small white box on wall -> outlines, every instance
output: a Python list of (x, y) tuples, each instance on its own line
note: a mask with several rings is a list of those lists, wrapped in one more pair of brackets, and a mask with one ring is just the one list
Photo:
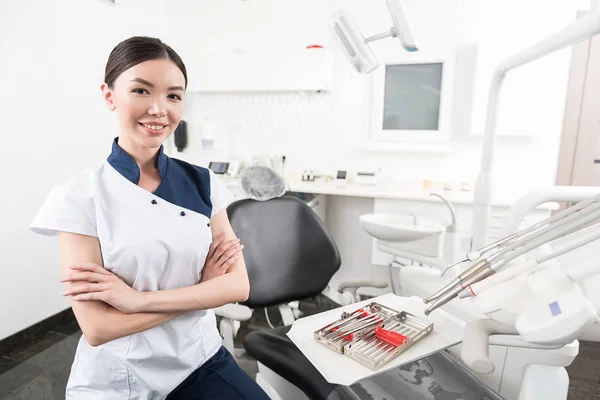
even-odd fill
[(205, 55), (199, 55), (189, 63), (190, 75), (189, 91), (204, 92), (264, 92), (303, 91), (318, 92), (331, 90), (332, 78), (332, 67), (331, 56), (328, 50), (319, 46), (308, 46), (304, 48), (265, 51), (250, 51), (237, 54)]

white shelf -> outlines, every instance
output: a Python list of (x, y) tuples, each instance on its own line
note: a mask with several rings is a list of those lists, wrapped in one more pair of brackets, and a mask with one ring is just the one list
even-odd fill
[(367, 141), (364, 146), (364, 151), (369, 152), (394, 153), (425, 154), (448, 154), (452, 153), (452, 147), (447, 143), (408, 142), (402, 143), (403, 142), (379, 141), (381, 142), (373, 141)]
[(303, 49), (266, 52), (249, 52), (237, 54), (209, 55), (200, 55), (189, 64), (191, 78), (188, 87), (188, 91), (199, 92), (270, 92), (293, 91), (307, 91), (311, 92), (330, 91), (332, 79), (331, 57), (327, 50), (322, 48), (310, 49)]
[[(430, 195), (430, 193), (439, 193), (454, 205), (472, 205), (474, 196), (472, 191), (465, 192), (456, 190), (450, 191), (423, 190), (413, 186), (407, 186), (400, 184), (360, 184), (348, 183), (340, 186), (333, 181), (321, 181), (309, 182), (291, 178), (287, 178), (288, 191), (295, 192), (340, 196), (359, 197), (379, 199), (415, 201), (441, 204), (439, 199)], [(506, 193), (493, 199), (491, 203), (493, 207), (509, 208), (525, 193), (521, 192), (512, 194)], [(243, 193), (239, 177), (233, 178), (225, 176), (219, 176), (232, 192)], [(554, 202), (539, 205), (536, 210), (558, 210), (558, 204)]]

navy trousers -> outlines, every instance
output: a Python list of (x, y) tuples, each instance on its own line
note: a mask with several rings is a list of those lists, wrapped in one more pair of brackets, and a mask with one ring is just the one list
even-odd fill
[(167, 396), (166, 400), (253, 400), (269, 400), (268, 396), (256, 382), (239, 367), (233, 357), (224, 346), (217, 353), (189, 376)]

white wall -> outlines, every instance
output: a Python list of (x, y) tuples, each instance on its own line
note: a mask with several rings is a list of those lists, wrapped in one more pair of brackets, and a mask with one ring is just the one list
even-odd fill
[[(0, 340), (69, 306), (60, 296), (57, 239), (37, 237), (26, 228), (52, 186), (65, 177), (106, 158), (117, 127), (113, 116), (104, 108), (99, 91), (105, 63), (112, 46), (135, 33), (160, 36), (186, 59), (203, 54), (258, 49), (276, 51), (283, 47), (322, 43), (333, 50), (335, 57), (334, 91), (327, 96), (307, 93), (187, 95), (186, 114), (191, 128), (190, 148), (179, 156), (204, 164), (211, 158), (199, 148), (198, 125), (206, 116), (216, 121), (224, 134), (219, 139), (224, 155), (248, 158), (254, 154), (278, 151), (287, 154), (290, 168), (335, 168), (341, 166), (380, 167), (399, 174), (436, 178), (446, 171), (461, 179), (473, 179), (479, 160), (480, 138), (456, 136), (452, 143), (455, 151), (447, 156), (367, 153), (361, 149), (367, 115), (365, 105), (366, 78), (354, 74), (335, 47), (326, 29), (330, 11), (341, 7), (353, 13), (365, 33), (375, 33), (388, 23), (384, 0), (289, 0), (215, 1), (167, 0), (119, 0), (117, 6), (106, 0), (4, 0), (0, 2), (0, 115), (3, 148), (0, 169), (3, 186), (0, 206)], [(512, 4), (504, 12), (514, 20), (509, 21), (492, 13), (484, 20), (479, 0), (405, 0), (421, 47), (446, 47), (476, 39), (482, 30), (502, 43), (502, 37), (488, 32), (511, 28), (520, 34), (517, 47), (538, 35), (546, 34), (572, 15), (564, 1), (545, 1), (544, 26), (530, 28), (531, 4), (540, 4), (541, 0), (485, 1), (486, 5)], [(548, 138), (501, 138), (498, 143), (497, 167), (522, 185), (553, 182), (560, 125), (557, 120)], [(566, 82), (565, 58), (552, 70), (535, 72), (556, 75), (554, 106), (562, 101), (558, 88)], [(535, 151), (538, 164), (528, 163), (525, 172), (513, 159), (523, 160)], [(378, 42), (374, 46), (378, 52), (398, 51), (392, 43)], [(211, 79), (192, 75), (190, 79)]]
[(56, 239), (38, 236), (28, 231), (27, 226), (52, 186), (62, 179), (106, 158), (111, 151), (111, 139), (117, 135), (115, 120), (103, 104), (100, 90), (106, 61), (111, 50), (118, 42), (134, 34), (161, 35), (163, 31), (164, 0), (129, 0), (118, 6), (103, 0), (69, 0), (55, 1), (33, 0), (2, 0), (0, 5), (0, 112), (2, 147), (0, 170), (3, 186), (0, 198), (0, 340), (68, 307), (68, 301), (60, 296), (63, 286), (59, 282), (58, 248)]
[[(190, 59), (206, 54), (234, 52), (271, 51), (314, 43), (324, 44), (334, 55), (334, 87), (332, 93), (188, 93), (186, 101), (187, 114), (191, 135), (189, 148), (177, 156), (205, 165), (211, 160), (233, 157), (249, 160), (256, 154), (275, 152), (286, 154), (288, 170), (320, 169), (326, 172), (353, 167), (372, 169), (380, 166), (389, 179), (420, 181), (424, 178), (474, 182), (480, 163), (481, 136), (469, 135), (465, 127), (460, 125), (454, 132), (450, 145), (453, 151), (448, 155), (366, 152), (363, 146), (368, 130), (369, 106), (368, 101), (369, 79), (354, 72), (343, 57), (326, 28), (331, 10), (344, 9), (351, 13), (366, 36), (380, 32), (390, 23), (384, 0), (328, 0), (279, 1), (272, 0), (197, 2), (191, 7), (188, 1), (176, 0), (169, 3), (169, 13), (174, 22), (172, 32), (177, 50)], [(587, 6), (587, 2), (542, 1), (406, 0), (405, 5), (421, 49), (443, 51), (481, 40), (474, 122), (476, 129), (481, 126), (487, 99), (487, 76), (498, 61), (575, 20), (575, 10)], [(496, 157), (497, 190), (514, 190), (519, 193), (536, 185), (548, 185), (554, 182), (567, 81), (570, 50), (564, 50), (508, 75), (502, 97), (503, 107), (499, 117), (501, 131), (510, 132), (520, 129), (542, 131), (537, 137), (501, 137), (498, 141)], [(200, 147), (201, 123), (206, 118), (216, 122), (219, 132), (216, 154), (207, 154)], [(380, 59), (401, 51), (395, 41), (387, 39), (372, 44)], [(190, 79), (211, 79), (196, 76), (190, 71)], [(527, 159), (533, 154), (537, 155), (535, 163)]]

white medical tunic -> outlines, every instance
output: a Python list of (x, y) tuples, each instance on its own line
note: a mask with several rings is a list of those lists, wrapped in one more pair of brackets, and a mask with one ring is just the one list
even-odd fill
[[(209, 218), (228, 205), (233, 196), (211, 171), (165, 155), (161, 146), (158, 156), (158, 167), (162, 181), (159, 187), (152, 193), (138, 186), (140, 172), (135, 160), (119, 147), (117, 137), (107, 160), (72, 177), (54, 187), (29, 227), (35, 232), (46, 235), (56, 235), (60, 230), (99, 238), (104, 266), (138, 291), (154, 291), (192, 286), (198, 283), (212, 238)], [(163, 399), (189, 375), (217, 352), (221, 345), (221, 339), (217, 329), (213, 310), (189, 311), (162, 325), (94, 347), (89, 345), (84, 336), (80, 338), (67, 386), (66, 398), (79, 400), (94, 399)]]

